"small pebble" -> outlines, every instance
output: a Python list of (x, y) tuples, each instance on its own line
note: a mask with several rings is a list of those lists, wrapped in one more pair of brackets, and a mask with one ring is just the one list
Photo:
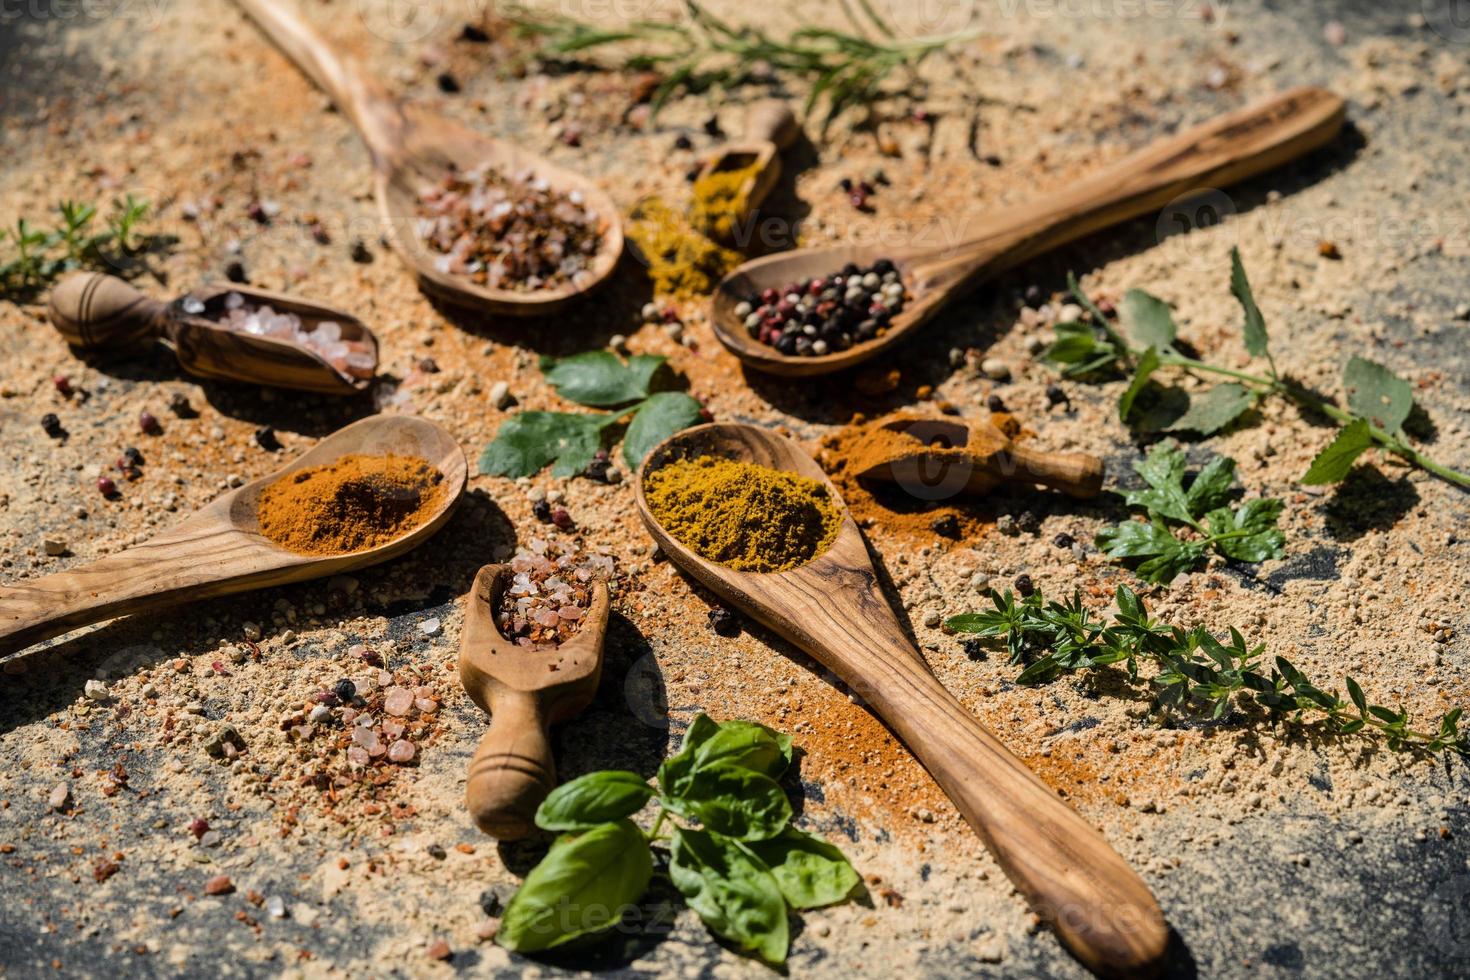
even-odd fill
[(283, 899), (279, 896), (271, 896), (266, 898), (264, 905), (265, 910), (270, 917), (278, 919), (286, 917), (286, 907)]
[(508, 383), (502, 380), (492, 384), (489, 390), (489, 399), (493, 407), (499, 410), (503, 410), (515, 401), (511, 396)]
[(52, 811), (61, 812), (69, 808), (72, 801), (71, 789), (68, 783), (62, 782), (53, 789), (48, 798), (48, 806)]
[(942, 623), (942, 617), (941, 613), (935, 610), (930, 610), (925, 616), (923, 621), (925, 626), (929, 628), (936, 628)]
[(435, 616), (419, 623), (418, 627), (421, 633), (430, 637), (439, 635), (442, 630), (441, 620)]
[(235, 889), (230, 877), (222, 875), (210, 878), (206, 883), (204, 889), (206, 895), (217, 896), (232, 893)]
[(88, 679), (84, 685), (84, 693), (87, 698), (96, 701), (103, 701), (107, 699), (109, 695), (108, 687), (106, 683), (97, 679)]
[(426, 950), (426, 954), (432, 959), (447, 961), (452, 957), (452, 951), (449, 945), (443, 938), (437, 939), (430, 943)]
[(740, 632), (741, 627), (739, 617), (732, 611), (721, 607), (712, 609), (708, 613), (708, 620), (713, 631), (720, 636), (729, 637), (737, 636)]
[(64, 540), (53, 538), (48, 538), (43, 540), (43, 549), (46, 555), (53, 557), (58, 557), (67, 554), (68, 550), (68, 545)]
[(1005, 412), (1005, 402), (999, 395), (991, 394), (986, 398), (986, 408), (991, 412)]
[(413, 742), (403, 739), (399, 739), (390, 746), (387, 754), (390, 761), (401, 764), (412, 761), (416, 753), (416, 748)]
[(1004, 361), (998, 358), (986, 358), (981, 365), (981, 372), (993, 380), (1008, 380), (1011, 376), (1011, 369)]
[(1021, 573), (1014, 581), (1014, 586), (1021, 596), (1026, 597), (1030, 596), (1036, 590), (1029, 574)]

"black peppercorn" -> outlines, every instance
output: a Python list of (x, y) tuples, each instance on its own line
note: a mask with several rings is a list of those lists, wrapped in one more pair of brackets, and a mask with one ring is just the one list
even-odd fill
[(692, 148), (692, 142), (687, 134), (680, 133), (675, 139), (674, 144), (675, 149), (687, 151)]
[(1058, 386), (1053, 384), (1046, 388), (1045, 394), (1049, 404), (1054, 405), (1069, 403), (1069, 399), (1065, 391)]
[(533, 516), (542, 523), (550, 523), (552, 519), (552, 510), (550, 504), (543, 499), (533, 502), (532, 509)]
[(187, 397), (181, 393), (174, 393), (170, 398), (168, 405), (170, 411), (178, 417), (183, 418), (192, 418), (196, 414), (193, 409)]
[(225, 274), (227, 279), (233, 282), (240, 283), (248, 283), (248, 277), (243, 263), (238, 260), (235, 260), (228, 263), (225, 269)]
[(944, 514), (934, 519), (931, 525), (931, 529), (940, 536), (953, 539), (959, 539), (961, 532), (960, 523), (954, 514)]
[(448, 72), (442, 72), (436, 77), (436, 82), (440, 90), (447, 94), (451, 94), (458, 93), (461, 89), (460, 83), (452, 73)]
[(727, 638), (737, 636), (740, 631), (740, 624), (738, 616), (729, 610), (722, 608), (715, 608), (708, 611), (708, 619), (711, 627), (716, 634)]
[(123, 450), (122, 457), (129, 466), (138, 467), (144, 465), (144, 458), (140, 451), (133, 447), (128, 447)]
[(987, 397), (986, 403), (987, 409), (991, 412), (1005, 412), (1005, 405), (1003, 399), (998, 395), (992, 394)]
[(267, 426), (257, 429), (254, 435), (255, 440), (260, 447), (268, 451), (273, 451), (280, 448), (280, 443), (273, 428)]
[(705, 133), (712, 137), (717, 137), (724, 134), (717, 116), (711, 114), (704, 122), (702, 126)]
[(1021, 596), (1028, 597), (1036, 590), (1029, 574), (1023, 573), (1014, 579), (1014, 586)]
[(352, 702), (357, 694), (357, 689), (353, 681), (349, 679), (341, 679), (335, 684), (333, 691), (343, 704), (347, 704)]
[(1027, 305), (1034, 308), (1041, 304), (1043, 296), (1041, 289), (1037, 285), (1033, 284), (1026, 288), (1024, 295), (1024, 299)]
[(40, 423), (46, 434), (54, 438), (59, 437), (64, 433), (59, 417), (54, 413), (46, 413), (40, 418)]
[(356, 239), (351, 243), (350, 250), (350, 259), (354, 262), (360, 264), (366, 264), (371, 262), (373, 257), (365, 242), (360, 239)]
[(1070, 549), (1075, 543), (1073, 536), (1065, 532), (1061, 532), (1056, 535), (1053, 540), (1053, 544), (1057, 547), (1063, 549)]

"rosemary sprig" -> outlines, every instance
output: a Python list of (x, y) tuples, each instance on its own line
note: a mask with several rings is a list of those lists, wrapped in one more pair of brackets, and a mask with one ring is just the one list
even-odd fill
[(1265, 711), (1272, 723), (1314, 724), (1326, 733), (1341, 736), (1375, 733), (1392, 749), (1431, 753), (1447, 751), (1470, 757), (1470, 733), (1459, 733), (1460, 707), (1445, 713), (1433, 729), (1411, 729), (1408, 711), (1370, 703), (1352, 676), (1345, 678), (1349, 701), (1319, 687), (1282, 656), (1274, 657), (1274, 666), (1265, 666), (1265, 644), (1248, 645), (1240, 631), (1231, 627), (1227, 644), (1200, 625), (1188, 630), (1151, 619), (1141, 597), (1121, 584), (1114, 595), (1118, 610), (1110, 625), (1092, 615), (1077, 594), (1068, 602), (1045, 601), (1039, 589), (1024, 598), (991, 590), (992, 610), (951, 617), (946, 628), (1005, 644), (1013, 664), (1027, 664), (1015, 680), (1022, 684), (1042, 684), (1065, 674), (1099, 670), (1121, 664), (1131, 683), (1139, 682), (1141, 664), (1157, 668), (1147, 679), (1154, 711), (1223, 718), (1242, 699)]
[(540, 37), (548, 50), (559, 55), (571, 55), (631, 43), (637, 49), (615, 57), (616, 67), (626, 70), (656, 70), (664, 77), (650, 99), (655, 114), (675, 92), (697, 93), (716, 87), (733, 88), (756, 80), (757, 64), (807, 80), (812, 84), (804, 108), (808, 115), (820, 100), (826, 99), (823, 129), (847, 107), (871, 104), (880, 98), (882, 85), (897, 69), (911, 73), (929, 55), (980, 35), (977, 28), (937, 36), (902, 39), (866, 0), (857, 0), (857, 9), (844, 2), (842, 6), (853, 26), (853, 32), (806, 25), (781, 38), (757, 26), (732, 25), (717, 17), (694, 0), (685, 0), (683, 19), (673, 22), (638, 20), (620, 28), (606, 29), (567, 17), (538, 18), (525, 11), (513, 12), (508, 19), (524, 34)]

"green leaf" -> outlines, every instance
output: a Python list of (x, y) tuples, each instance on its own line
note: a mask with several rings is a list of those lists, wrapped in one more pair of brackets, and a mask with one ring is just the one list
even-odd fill
[(645, 805), (655, 792), (644, 778), (635, 773), (624, 771), (598, 771), (581, 776), (554, 789), (541, 804), (535, 815), (535, 823), (543, 829), (562, 832), (593, 829), (597, 825), (633, 815)]
[(561, 837), (527, 877), (506, 908), (496, 940), (503, 946), (523, 953), (554, 948), (581, 935), (604, 930), (616, 924), (627, 907), (642, 897), (652, 876), (652, 856), (644, 833), (626, 819), (598, 827), (578, 836)]
[(1374, 425), (1390, 434), (1398, 434), (1414, 403), (1411, 386), (1387, 368), (1373, 361), (1354, 356), (1348, 363), (1344, 371), (1344, 384), (1350, 409), (1356, 415), (1367, 419)]
[(1185, 454), (1175, 446), (1161, 443), (1153, 447), (1145, 459), (1134, 464), (1134, 469), (1149, 485), (1148, 489), (1124, 491), (1125, 500), (1129, 505), (1146, 508), (1150, 514), (1165, 517), (1180, 523), (1194, 524), (1194, 520), (1183, 484), (1186, 466)]
[(516, 478), (533, 475), (554, 461), (553, 475), (571, 476), (585, 469), (602, 445), (604, 431), (609, 419), (607, 415), (531, 411), (518, 413), (502, 423), (494, 439), (481, 454), (478, 467), (482, 474)]
[(1330, 444), (1319, 453), (1300, 482), (1307, 485), (1318, 485), (1336, 483), (1346, 478), (1359, 456), (1373, 446), (1374, 442), (1367, 419), (1358, 418), (1342, 428)]
[(1129, 520), (1113, 527), (1103, 529), (1096, 537), (1095, 542), (1105, 553), (1113, 557), (1130, 558), (1164, 554), (1177, 550), (1181, 543), (1160, 520), (1155, 520), (1148, 522)]
[(786, 735), (754, 722), (733, 720), (718, 724), (702, 713), (695, 717), (686, 733), (680, 752), (662, 763), (658, 775), (660, 787), (665, 794), (673, 796), (682, 795), (686, 782), (692, 774), (700, 769), (722, 762), (744, 767), (774, 779), (779, 778), (789, 766), (793, 756), (792, 740)]
[(1247, 502), (1232, 511), (1228, 508), (1219, 508), (1208, 515), (1207, 521), (1211, 535), (1232, 535), (1212, 541), (1214, 547), (1227, 556), (1240, 561), (1255, 562), (1282, 557), (1286, 538), (1276, 525), (1284, 504), (1277, 498), (1258, 498)]
[(712, 931), (774, 966), (784, 963), (789, 945), (787, 906), (777, 881), (766, 866), (734, 842), (704, 831), (677, 828), (674, 832), (669, 870), (671, 879), (689, 905)]
[(695, 399), (684, 392), (660, 392), (652, 395), (638, 408), (624, 438), (623, 456), (631, 471), (636, 471), (649, 451), (673, 434), (703, 422), (702, 405)]
[(832, 844), (789, 826), (777, 837), (762, 841), (745, 842), (741, 846), (768, 867), (786, 900), (793, 908), (802, 909), (821, 907), (843, 901), (859, 886), (861, 879), (841, 851)]
[(1236, 462), (1231, 458), (1217, 455), (1195, 477), (1186, 493), (1186, 504), (1191, 515), (1204, 514), (1226, 504), (1235, 478)]
[(1243, 336), (1246, 348), (1251, 355), (1258, 357), (1268, 355), (1268, 336), (1263, 317), (1258, 308), (1237, 247), (1231, 249), (1231, 291), (1241, 306), (1244, 314)]
[(1358, 683), (1349, 675), (1346, 679), (1346, 685), (1351, 699), (1354, 704), (1362, 714), (1366, 714), (1367, 710), (1367, 706), (1366, 699), (1362, 690)]
[(769, 776), (729, 761), (719, 761), (696, 769), (678, 785), (678, 793), (661, 799), (667, 808), (685, 817), (699, 820), (706, 828), (726, 836), (744, 840), (761, 840), (776, 836), (786, 827), (792, 816), (792, 808), (783, 789)]
[(1150, 345), (1139, 360), (1134, 375), (1127, 388), (1119, 397), (1118, 408), (1120, 419), (1126, 422), (1137, 398), (1147, 385), (1152, 374), (1159, 366), (1159, 358), (1157, 349)]
[(1184, 415), (1168, 426), (1168, 431), (1193, 431), (1205, 435), (1210, 435), (1226, 427), (1252, 406), (1256, 399), (1255, 394), (1243, 385), (1233, 382), (1228, 382), (1214, 386), (1203, 393), (1191, 399), (1189, 408)]
[(654, 377), (667, 360), (663, 356), (635, 355), (625, 364), (613, 353), (606, 351), (588, 351), (554, 362), (545, 371), (546, 379), (562, 397), (586, 406), (607, 407), (627, 404), (649, 396)]
[(1168, 304), (1143, 290), (1134, 288), (1128, 291), (1123, 297), (1119, 311), (1120, 320), (1126, 325), (1128, 334), (1137, 344), (1162, 350), (1171, 347), (1178, 333)]

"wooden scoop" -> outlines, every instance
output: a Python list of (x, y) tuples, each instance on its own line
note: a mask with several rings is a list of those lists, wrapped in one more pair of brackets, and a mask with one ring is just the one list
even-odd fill
[[(943, 226), (926, 226), (925, 241), (905, 246), (845, 245), (789, 251), (743, 263), (721, 282), (712, 301), (712, 321), (717, 338), (744, 363), (754, 369), (785, 376), (813, 376), (849, 368), (888, 350), (919, 329), (951, 300), (998, 273), (1083, 236), (1155, 210), (1186, 193), (1225, 186), (1272, 169), (1332, 140), (1342, 125), (1345, 108), (1341, 98), (1318, 88), (1296, 88), (1159, 142), (1104, 169), (1095, 176), (1046, 197), (999, 211), (985, 218), (965, 241), (943, 240)], [(882, 257), (894, 261), (911, 296), (883, 334), (840, 351), (816, 356), (786, 355), (752, 337), (733, 308), (763, 290), (830, 275), (850, 262), (866, 268)]]
[[(730, 216), (728, 233), (718, 237), (730, 238), (746, 226), (746, 220), (760, 205), (779, 181), (781, 170), (780, 153), (792, 145), (801, 131), (789, 106), (784, 100), (770, 99), (753, 102), (748, 111), (743, 139), (738, 142), (728, 143), (704, 162), (695, 181), (696, 194), (700, 181), (712, 174), (731, 171), (750, 170), (739, 191), (740, 212)], [(717, 229), (701, 228), (707, 234)]]
[[(190, 601), (336, 574), (388, 560), (422, 543), (445, 523), (464, 490), (467, 472), (465, 457), (453, 438), (435, 423), (414, 417), (377, 415), (357, 421), (333, 433), (285, 467), (219, 497), (181, 523), (145, 542), (80, 567), (0, 587), (0, 654), (12, 652), (81, 626)], [(288, 552), (260, 534), (256, 510), (261, 490), (282, 476), (353, 454), (395, 454), (423, 458), (442, 472), (447, 491), (438, 509), (425, 522), (391, 542), (353, 553), (324, 557)]]
[[(182, 367), (194, 375), (347, 396), (367, 390), (377, 367), (378, 347), (376, 337), (360, 320), (345, 311), (268, 291), (231, 283), (202, 285), (169, 304), (147, 296), (119, 278), (97, 273), (77, 273), (63, 280), (50, 294), (49, 319), (70, 345), (82, 351), (106, 352), (162, 341), (174, 351)], [(373, 356), (373, 369), (358, 375), (335, 366), (315, 350), (295, 342), (228, 329), (217, 322), (224, 312), (225, 297), (233, 291), (253, 305), (268, 305), (278, 312), (296, 314), (307, 328), (328, 320), (340, 324), (343, 339), (365, 343)], [(191, 298), (205, 304), (203, 313), (189, 313), (185, 302)]]
[(1083, 964), (1103, 975), (1138, 976), (1157, 970), (1168, 940), (1168, 927), (1149, 888), (1085, 819), (1061, 800), (938, 682), (910, 641), (884, 597), (861, 532), (847, 515), (831, 548), (806, 565), (783, 573), (738, 572), (704, 559), (665, 532), (650, 510), (645, 493), (647, 477), (672, 460), (705, 454), (742, 460), (821, 481), (840, 507), (842, 497), (813, 460), (792, 442), (764, 429), (742, 424), (711, 424), (682, 431), (655, 448), (641, 465), (636, 484), (637, 506), (654, 539), (674, 563), (725, 600), (803, 649), (845, 682), (898, 735), (935, 778), (983, 840), (1016, 886)]
[[(413, 107), (398, 105), (380, 84), (362, 75), (353, 59), (339, 57), (313, 29), (283, 5), (269, 0), (235, 0), (274, 44), (332, 99), (354, 124), (369, 149), (375, 170), (376, 199), (391, 245), (416, 276), (421, 287), (441, 299), (469, 309), (503, 315), (540, 316), (562, 308), (607, 281), (623, 250), (623, 231), (616, 207), (595, 183), (510, 143), (485, 137), (462, 126)], [(422, 188), (441, 182), (451, 167), (466, 173), (486, 165), (508, 175), (530, 171), (546, 181), (552, 190), (567, 193), (578, 190), (598, 218), (601, 245), (590, 263), (586, 282), (529, 291), (491, 289), (435, 268), (436, 254), (419, 237), (416, 207)]]
[[(901, 415), (881, 422), (878, 429), (899, 435), (873, 447), (885, 457), (854, 474), (860, 479), (875, 479), (915, 488), (926, 495), (939, 487), (957, 492), (984, 493), (1005, 482), (1029, 486), (1037, 484), (1059, 490), (1078, 499), (1090, 499), (1100, 491), (1104, 476), (1103, 460), (1085, 453), (1052, 453), (1014, 442), (989, 420), (964, 423), (955, 420)], [(860, 444), (854, 447), (854, 456), (867, 456)]]
[(504, 638), (494, 618), (512, 574), (509, 565), (495, 564), (480, 568), (467, 599), (459, 662), (461, 683), (473, 701), (491, 715), (491, 725), (480, 742), (468, 770), (465, 805), (483, 832), (502, 840), (519, 839), (534, 830), (534, 813), (556, 784), (555, 765), (549, 741), (549, 728), (583, 711), (595, 695), (601, 671), (603, 647), (610, 606), (607, 585), (598, 579), (593, 586), (591, 606), (576, 633), (553, 651), (531, 651)]

